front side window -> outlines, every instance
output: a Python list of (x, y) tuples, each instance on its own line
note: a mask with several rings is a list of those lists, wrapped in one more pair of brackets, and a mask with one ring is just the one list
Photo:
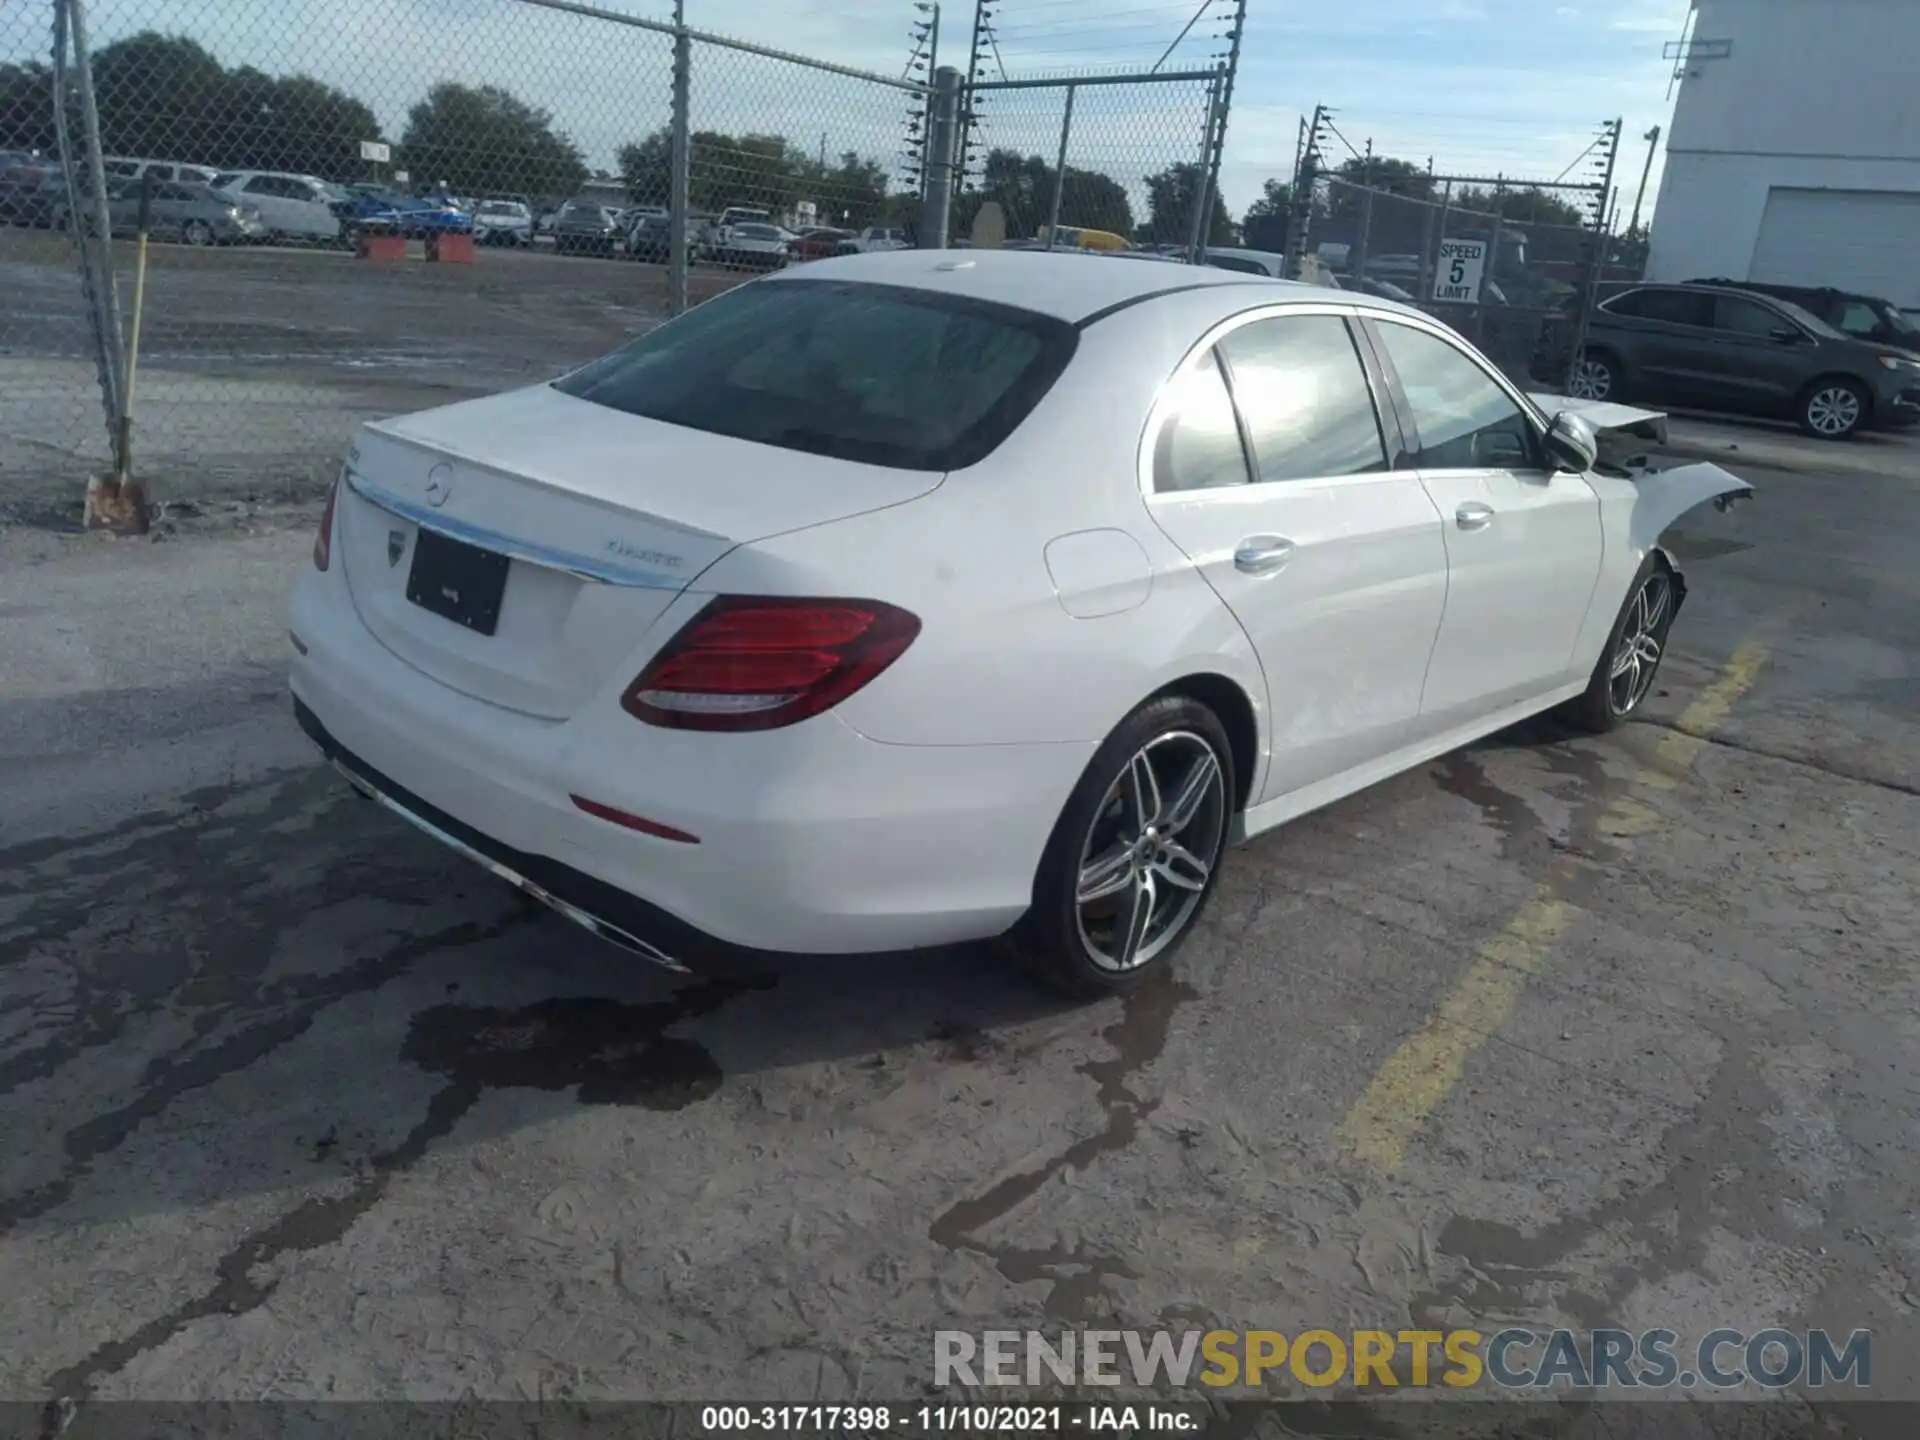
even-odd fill
[(1787, 326), (1788, 322), (1775, 312), (1757, 302), (1731, 296), (1722, 295), (1714, 297), (1713, 329), (1751, 338), (1767, 339), (1776, 330)]
[(1453, 344), (1431, 332), (1385, 320), (1377, 321), (1377, 331), (1408, 401), (1419, 445), (1410, 462), (1421, 469), (1541, 468), (1537, 434), (1521, 407), (1475, 360)]
[(1019, 308), (904, 287), (808, 279), (746, 285), (706, 302), (555, 383), (561, 392), (639, 416), (749, 441), (901, 469), (950, 470), (976, 463), (1008, 437), (1057, 380), (1077, 346), (1077, 332), (1067, 322)]
[(1385, 446), (1366, 374), (1346, 321), (1338, 315), (1302, 315), (1259, 320), (1232, 331), (1221, 343), (1234, 399), (1245, 422), (1257, 478), (1262, 483), (1378, 472), (1387, 469)]
[(1170, 417), (1159, 432), (1154, 459), (1154, 489), (1161, 494), (1245, 485), (1250, 476), (1232, 398), (1212, 350), (1200, 360), (1187, 368), (1174, 380), (1169, 400)]

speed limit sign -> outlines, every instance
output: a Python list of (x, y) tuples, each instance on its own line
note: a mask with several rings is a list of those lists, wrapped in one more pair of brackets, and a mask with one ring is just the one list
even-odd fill
[(1432, 296), (1435, 301), (1472, 304), (1478, 302), (1484, 269), (1487, 244), (1484, 240), (1445, 240), (1440, 247)]

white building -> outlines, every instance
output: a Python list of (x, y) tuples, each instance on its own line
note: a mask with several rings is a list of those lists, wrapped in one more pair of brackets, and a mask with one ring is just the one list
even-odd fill
[(1717, 277), (1835, 287), (1885, 297), (1904, 307), (1920, 307), (1920, 0), (1694, 0), (1689, 36), (1677, 61), (1682, 75), (1651, 232), (1648, 277), (1664, 281)]

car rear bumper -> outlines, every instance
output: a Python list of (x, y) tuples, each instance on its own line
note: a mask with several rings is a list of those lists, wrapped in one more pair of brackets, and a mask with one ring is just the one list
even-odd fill
[[(301, 724), (332, 761), (435, 837), (531, 886), (684, 964), (710, 964), (746, 952), (854, 953), (899, 950), (989, 937), (1005, 930), (1027, 908), (1041, 850), (1093, 746), (914, 747), (868, 741), (831, 713), (781, 731), (710, 736), (643, 726), (604, 695), (565, 721), (540, 720), (462, 695), (397, 658), (361, 623), (336, 563), (333, 572), (308, 572), (296, 589), (289, 624), (298, 638), (289, 678)], [(698, 837), (692, 844), (641, 833), (582, 811), (575, 795)]]

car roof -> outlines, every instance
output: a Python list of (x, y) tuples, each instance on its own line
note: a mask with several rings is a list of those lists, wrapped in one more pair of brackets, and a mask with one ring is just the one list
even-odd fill
[(1101, 312), (1173, 290), (1251, 283), (1274, 287), (1302, 297), (1325, 300), (1325, 289), (1207, 267), (1186, 267), (1177, 275), (1159, 266), (1107, 263), (1107, 258), (1077, 253), (1022, 252), (972, 249), (960, 251), (905, 250), (811, 261), (801, 272), (773, 277), (767, 283), (799, 283), (822, 277), (906, 286), (1002, 303), (1077, 323)]

